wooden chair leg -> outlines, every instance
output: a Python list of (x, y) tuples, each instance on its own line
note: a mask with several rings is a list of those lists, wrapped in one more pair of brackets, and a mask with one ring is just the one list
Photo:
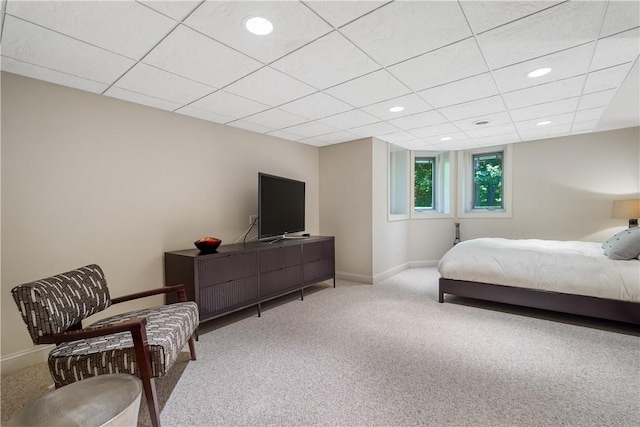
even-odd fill
[(144, 320), (142, 328), (131, 331), (133, 338), (137, 364), (146, 399), (152, 427), (160, 427), (159, 407), (154, 379), (152, 373), (149, 350), (146, 333), (146, 322)]
[(194, 339), (195, 332), (194, 335), (191, 336), (188, 342), (189, 344), (190, 354), (191, 356), (191, 360), (196, 360), (196, 356)]

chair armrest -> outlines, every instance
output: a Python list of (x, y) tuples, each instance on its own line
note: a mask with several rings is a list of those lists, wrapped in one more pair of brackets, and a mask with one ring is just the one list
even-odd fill
[(146, 326), (147, 320), (144, 318), (138, 318), (118, 323), (93, 328), (89, 328), (49, 335), (39, 338), (38, 344), (57, 344), (108, 335), (120, 332), (130, 331), (133, 335), (137, 331), (145, 333), (142, 335), (146, 336)]
[(127, 295), (111, 299), (112, 304), (115, 304), (123, 302), (146, 297), (160, 294), (164, 294), (172, 292), (177, 292), (179, 301), (183, 302), (187, 301), (186, 295), (185, 288), (184, 284), (180, 284), (176, 285), (166, 286), (159, 288)]

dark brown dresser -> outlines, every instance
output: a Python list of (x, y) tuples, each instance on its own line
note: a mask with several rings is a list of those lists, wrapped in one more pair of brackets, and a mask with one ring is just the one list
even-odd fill
[[(196, 249), (165, 252), (164, 261), (165, 285), (185, 284), (188, 298), (198, 304), (200, 312), (200, 323), (256, 304), (259, 314), (261, 302), (292, 292), (299, 291), (304, 296), (304, 288), (319, 282), (332, 279), (335, 288), (335, 246), (333, 237), (313, 236), (305, 239), (284, 240), (276, 243), (252, 242), (244, 244), (222, 245), (213, 253), (203, 253)], [(167, 303), (175, 302), (168, 298)]]

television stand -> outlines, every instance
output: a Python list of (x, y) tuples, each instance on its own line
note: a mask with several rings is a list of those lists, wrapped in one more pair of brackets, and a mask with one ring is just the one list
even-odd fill
[[(291, 239), (288, 235), (287, 238), (271, 245), (264, 242), (248, 242), (244, 244), (222, 245), (214, 253), (203, 253), (193, 249), (165, 252), (164, 261), (165, 285), (184, 283), (188, 299), (198, 303), (201, 323), (208, 320), (251, 306), (257, 306), (260, 316), (260, 303), (293, 292), (299, 292), (302, 299), (304, 288), (331, 279), (335, 288), (335, 246), (333, 237), (311, 236)], [(173, 296), (167, 295), (167, 303), (173, 302)]]

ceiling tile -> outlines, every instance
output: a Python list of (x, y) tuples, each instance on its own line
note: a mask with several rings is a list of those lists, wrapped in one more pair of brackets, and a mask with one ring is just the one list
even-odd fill
[(523, 140), (534, 140), (552, 138), (561, 137), (569, 135), (571, 128), (571, 124), (557, 126), (541, 128), (539, 129), (520, 132), (520, 135)]
[(498, 113), (486, 114), (452, 122), (457, 128), (463, 131), (471, 131), (477, 129), (481, 126), (475, 124), (476, 122), (483, 121), (489, 121), (488, 127), (510, 124), (512, 123), (511, 117), (507, 111), (503, 111)]
[[(516, 127), (519, 132), (536, 131), (542, 129), (546, 127), (554, 127), (562, 125), (572, 124), (575, 116), (574, 112), (557, 115), (550, 115), (539, 118), (533, 120), (529, 120), (516, 123)], [(547, 125), (537, 125), (544, 121), (550, 121), (551, 123)]]
[(335, 31), (274, 62), (271, 66), (318, 89), (324, 89), (379, 69), (381, 67), (338, 32)]
[(481, 1), (473, 0), (460, 2), (469, 23), (475, 34), (478, 34), (488, 30), (508, 23), (535, 13), (559, 3), (560, 1), (489, 1)]
[(490, 68), (495, 69), (545, 55), (592, 41), (597, 36), (603, 13), (605, 2), (572, 2), (566, 2), (505, 25), (478, 35), (478, 42)]
[(265, 67), (224, 88), (227, 91), (272, 106), (277, 106), (308, 95), (316, 91), (315, 89), (295, 79), (269, 67)]
[(187, 104), (212, 92), (213, 88), (150, 66), (142, 63), (137, 63), (133, 68), (114, 84), (116, 87), (180, 104)]
[(404, 141), (415, 140), (415, 136), (414, 136), (407, 132), (403, 131), (396, 131), (388, 134), (378, 135), (378, 138), (384, 141), (392, 143), (396, 143)]
[(379, 1), (373, 1), (369, 0), (365, 1), (357, 0), (359, 1), (334, 1), (336, 0), (324, 1), (314, 0), (304, 2), (308, 7), (312, 9), (326, 21), (336, 28), (340, 27), (389, 2), (389, 0)]
[[(265, 63), (269, 63), (329, 32), (333, 29), (312, 11), (300, 2), (286, 1), (208, 1), (199, 6), (183, 23), (229, 46)], [(262, 16), (273, 23), (273, 32), (265, 36), (258, 36), (248, 32), (244, 27), (244, 19), (254, 16)]]
[(640, 2), (636, 1), (610, 1), (607, 6), (605, 17), (600, 35), (600, 37), (605, 37), (640, 26)]
[(483, 73), (489, 71), (474, 39), (468, 39), (389, 67), (388, 70), (409, 87), (415, 91), (419, 91)]
[(588, 74), (586, 83), (584, 88), (583, 93), (589, 93), (609, 89), (618, 88), (623, 83), (631, 68), (632, 64), (630, 63), (624, 64), (596, 71), (591, 72)]
[(504, 125), (493, 126), (485, 127), (479, 127), (476, 129), (465, 131), (465, 133), (470, 139), (480, 138), (508, 134), (516, 133), (516, 129), (513, 124), (506, 124)]
[(220, 88), (262, 67), (260, 63), (209, 38), (185, 27), (179, 26), (152, 51), (144, 58), (143, 62), (208, 85)]
[(338, 143), (350, 141), (355, 140), (360, 138), (360, 136), (354, 134), (346, 131), (340, 131), (315, 137), (314, 139), (327, 143)]
[(325, 92), (356, 107), (360, 107), (407, 94), (409, 90), (386, 70), (380, 70), (325, 90)]
[(13, 59), (79, 77), (103, 83), (110, 84), (136, 63), (132, 60), (125, 57), (88, 44), (7, 15), (5, 18), (2, 36), (2, 55)]
[(580, 98), (578, 96), (570, 98), (564, 99), (557, 101), (549, 102), (522, 108), (510, 110), (510, 115), (515, 122), (525, 121), (525, 120), (541, 118), (551, 115), (555, 115), (572, 112), (576, 110)]
[(314, 120), (350, 110), (354, 108), (341, 101), (322, 92), (317, 92), (303, 98), (284, 104), (277, 108)]
[(460, 130), (451, 123), (447, 122), (436, 125), (422, 127), (409, 130), (409, 133), (419, 138), (428, 138), (432, 137), (445, 135), (450, 134), (455, 134), (460, 133)]
[(193, 1), (186, 0), (174, 1), (143, 0), (137, 0), (141, 3), (177, 21), (181, 21), (202, 2), (201, 0)]
[(363, 126), (349, 129), (349, 133), (353, 133), (362, 137), (379, 136), (397, 131), (399, 129), (386, 122), (380, 122), (372, 124)]
[(505, 106), (501, 96), (493, 96), (491, 97), (443, 108), (438, 110), (448, 119), (454, 121), (480, 116), (484, 114), (490, 114), (505, 111)]
[[(493, 71), (493, 75), (498, 86), (503, 93), (534, 86), (570, 77), (587, 73), (589, 69), (589, 65), (595, 48), (595, 43), (588, 43), (584, 45), (541, 57), (533, 60), (527, 61)], [(551, 72), (547, 75), (535, 78), (530, 78), (526, 75), (531, 71), (545, 67), (551, 68)]]
[(591, 66), (591, 70), (597, 70), (629, 62), (634, 62), (640, 53), (640, 28), (635, 29), (604, 38), (598, 40), (596, 49)]
[(581, 93), (585, 77), (583, 75), (540, 85), (503, 94), (503, 98), (506, 104), (509, 109), (514, 109), (577, 96)]
[(227, 125), (259, 133), (263, 133), (265, 134), (269, 132), (274, 131), (275, 129), (265, 126), (245, 121), (246, 120), (238, 120), (227, 123)]
[(110, 87), (104, 94), (108, 96), (131, 102), (148, 106), (168, 111), (172, 111), (175, 110), (181, 106), (181, 104), (161, 99), (115, 87)]
[(330, 143), (321, 141), (316, 137), (312, 137), (314, 138), (308, 138), (302, 139), (298, 141), (297, 142), (312, 146), (319, 147), (330, 145), (332, 144)]
[(596, 125), (597, 125), (599, 120), (589, 120), (591, 121), (575, 122), (573, 125), (571, 130), (571, 134), (578, 134), (582, 133), (591, 132), (595, 130)]
[(479, 138), (473, 138), (475, 143), (482, 147), (486, 147), (521, 142), (520, 134), (514, 133), (509, 134), (495, 135), (487, 137)]
[(267, 135), (278, 137), (292, 141), (296, 141), (307, 138), (304, 135), (296, 134), (287, 130), (274, 130), (276, 131), (268, 132)]
[(273, 108), (244, 118), (243, 121), (268, 127), (272, 129), (280, 129), (303, 123), (307, 121), (307, 119), (288, 112)]
[(358, 45), (374, 59), (384, 66), (388, 66), (455, 42), (471, 36), (471, 32), (463, 13), (457, 2), (447, 1), (439, 2), (397, 1), (388, 4), (345, 26), (341, 30), (345, 36)]
[(303, 137), (314, 137), (327, 134), (333, 133), (338, 130), (334, 128), (319, 122), (315, 122), (311, 121), (313, 122), (309, 122), (288, 127), (283, 130), (297, 134), (303, 135)]
[(447, 120), (440, 112), (433, 110), (429, 111), (406, 116), (395, 119), (388, 120), (389, 123), (401, 129), (408, 130), (439, 124), (447, 122)]
[(460, 150), (477, 148), (478, 144), (474, 141), (469, 139), (459, 139), (457, 140), (442, 141), (438, 141), (426, 140), (431, 144), (442, 150)]
[(575, 122), (579, 122), (595, 120), (599, 120), (604, 112), (606, 108), (594, 108), (592, 109), (584, 110), (576, 112), (575, 118)]
[(101, 93), (110, 86), (107, 84), (98, 82), (64, 73), (48, 68), (42, 67), (25, 62), (19, 61), (4, 56), (0, 58), (1, 61), (0, 70), (28, 77), (82, 90), (95, 93)]
[(414, 140), (404, 141), (400, 142), (390, 145), (390, 147), (413, 150), (418, 151), (431, 151), (440, 150), (439, 148), (425, 141), (420, 140), (416, 139)]
[(184, 106), (175, 111), (177, 113), (201, 119), (213, 122), (220, 123), (226, 123), (234, 120), (236, 118), (226, 116), (212, 112), (204, 110), (190, 106)]
[(435, 108), (439, 108), (480, 99), (499, 94), (498, 90), (490, 73), (486, 73), (478, 75), (418, 92), (418, 95), (424, 99)]
[[(167, 34), (176, 25), (175, 21), (160, 14), (136, 2), (128, 1), (9, 1), (7, 5), (8, 13), (58, 32), (125, 56), (134, 59), (139, 59), (144, 55)], [(144, 25), (138, 24), (144, 21)]]
[(353, 110), (320, 119), (319, 121), (330, 126), (341, 129), (348, 129), (363, 126), (377, 122), (380, 120), (360, 110)]
[(223, 90), (219, 90), (192, 103), (191, 106), (199, 109), (220, 115), (231, 117), (236, 119), (251, 115), (269, 109), (270, 107), (252, 100), (227, 92)]
[(607, 107), (615, 95), (618, 89), (610, 89), (604, 91), (596, 92), (584, 95), (581, 97), (578, 108), (580, 110), (584, 110), (599, 107)]
[[(410, 94), (401, 97), (395, 98), (368, 106), (362, 108), (362, 110), (383, 120), (388, 120), (434, 109), (431, 106), (415, 94)], [(396, 113), (389, 111), (389, 107), (401, 106), (405, 109)]]

